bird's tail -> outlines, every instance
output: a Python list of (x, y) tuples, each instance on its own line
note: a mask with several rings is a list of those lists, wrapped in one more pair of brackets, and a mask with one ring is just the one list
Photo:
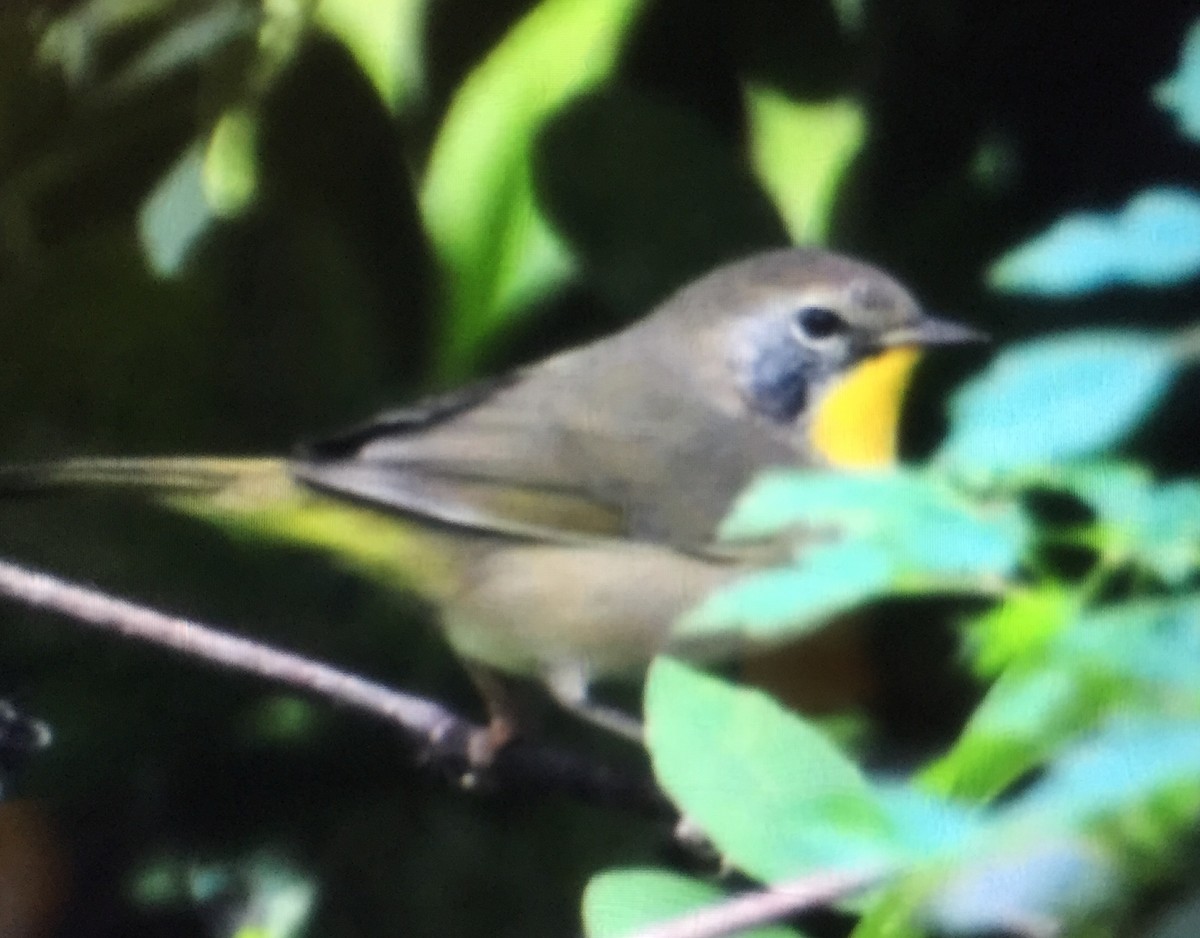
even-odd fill
[(0, 498), (94, 489), (137, 490), (160, 496), (207, 496), (231, 501), (247, 500), (259, 502), (273, 493), (282, 494), (292, 488), (284, 460), (268, 458), (186, 457), (114, 458), (90, 458), (84, 457), (37, 463), (0, 466)]

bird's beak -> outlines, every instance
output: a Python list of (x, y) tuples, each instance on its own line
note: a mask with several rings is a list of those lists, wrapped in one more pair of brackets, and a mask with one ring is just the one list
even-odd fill
[(952, 345), (988, 342), (991, 337), (986, 333), (956, 321), (929, 316), (924, 316), (915, 322), (903, 325), (889, 331), (883, 338), (883, 346), (888, 347), (913, 346)]

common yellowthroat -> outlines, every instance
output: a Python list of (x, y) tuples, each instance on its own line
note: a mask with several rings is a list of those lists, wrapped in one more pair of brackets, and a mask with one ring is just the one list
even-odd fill
[(686, 286), (640, 320), (615, 334), (488, 381), (387, 413), (287, 459), (77, 459), (0, 471), (0, 492), (98, 485), (143, 487), (207, 510), (243, 515), (283, 536), (320, 545), (364, 565), (401, 572), (412, 588), (438, 605), (447, 640), (470, 667), (488, 703), (497, 742), (512, 734), (515, 720), (502, 676), (519, 675), (540, 680), (560, 702), (618, 730), (630, 731), (628, 720), (587, 700), (592, 678), (637, 668), (668, 647), (672, 622), (743, 568), (744, 559), (713, 543), (714, 531), (735, 497), (759, 470), (774, 466), (854, 469), (891, 462), (903, 395), (922, 346), (974, 342), (983, 336), (967, 326), (927, 316), (906, 288), (877, 268), (840, 255), (814, 249), (783, 249), (728, 264)]

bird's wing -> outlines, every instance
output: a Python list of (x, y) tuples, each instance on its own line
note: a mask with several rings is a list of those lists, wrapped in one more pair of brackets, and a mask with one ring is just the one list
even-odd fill
[(535, 412), (520, 392), (521, 372), (420, 401), (412, 407), (385, 412), (374, 420), (309, 446), (290, 466), (294, 478), (317, 491), (438, 523), (486, 533), (566, 542), (628, 534), (625, 512), (576, 475), (561, 459), (564, 431), (551, 414)]

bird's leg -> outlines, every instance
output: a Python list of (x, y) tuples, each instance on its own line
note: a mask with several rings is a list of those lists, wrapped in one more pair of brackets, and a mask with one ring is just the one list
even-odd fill
[(534, 708), (522, 688), (507, 675), (485, 665), (472, 662), (466, 665), (467, 672), (485, 704), (488, 716), (488, 726), (468, 742), (468, 757), (471, 765), (481, 769), (490, 766), (500, 751), (519, 737), (535, 735), (539, 723)]
[(542, 672), (542, 679), (550, 694), (560, 706), (588, 722), (640, 745), (644, 745), (644, 729), (641, 721), (622, 710), (595, 702), (589, 697), (589, 678), (586, 666), (576, 662), (561, 662), (547, 668)]

